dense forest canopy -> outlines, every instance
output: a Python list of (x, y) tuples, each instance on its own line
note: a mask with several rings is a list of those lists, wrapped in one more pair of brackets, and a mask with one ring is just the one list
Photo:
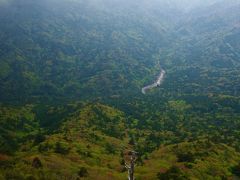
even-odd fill
[[(133, 149), (139, 153), (136, 168), (136, 179), (221, 179), (236, 178), (240, 176), (240, 39), (240, 0), (69, 0), (0, 0), (0, 179), (75, 179), (79, 178), (94, 179), (126, 179), (127, 172), (124, 167), (126, 150)], [(160, 84), (143, 94), (142, 88), (156, 81), (156, 78), (163, 69), (165, 73)]]

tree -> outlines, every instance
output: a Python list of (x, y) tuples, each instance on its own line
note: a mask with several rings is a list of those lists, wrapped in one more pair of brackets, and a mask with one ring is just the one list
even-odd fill
[(130, 162), (129, 166), (127, 163), (125, 163), (125, 167), (128, 171), (128, 178), (129, 180), (133, 180), (135, 179), (134, 176), (135, 167), (135, 163), (137, 159), (137, 152), (133, 151), (131, 151), (129, 152), (131, 156), (130, 158)]

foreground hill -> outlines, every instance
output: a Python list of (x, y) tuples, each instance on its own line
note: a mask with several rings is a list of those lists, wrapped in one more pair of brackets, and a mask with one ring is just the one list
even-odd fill
[[(214, 142), (210, 139), (202, 137), (197, 137), (182, 143), (174, 143), (174, 145), (167, 145), (174, 142), (174, 130), (170, 131), (162, 131), (161, 140), (159, 143), (158, 135), (149, 129), (138, 129), (133, 127), (133, 120), (122, 112), (114, 108), (100, 104), (81, 104), (69, 105), (76, 111), (68, 112), (67, 118), (59, 122), (57, 130), (49, 132), (43, 131), (39, 117), (31, 106), (25, 107), (26, 110), (2, 109), (1, 117), (8, 116), (9, 127), (3, 126), (8, 133), (18, 138), (14, 139), (15, 145), (7, 138), (11, 138), (3, 133), (1, 138), (5, 143), (0, 145), (6, 149), (1, 149), (0, 158), (0, 174), (3, 179), (75, 179), (82, 177), (89, 179), (126, 179), (127, 172), (124, 168), (124, 161), (128, 159), (127, 152), (131, 149), (137, 149), (139, 153), (136, 170), (136, 175), (137, 179), (173, 179), (177, 178), (184, 179), (201, 178), (214, 179), (229, 178), (239, 174), (239, 170), (240, 154), (233, 148), (219, 142)], [(52, 114), (60, 113), (65, 108), (52, 108), (48, 108), (49, 118)], [(21, 128), (17, 131), (10, 126), (10, 122), (15, 127), (21, 125), (29, 128), (26, 130)], [(6, 111), (16, 112), (11, 116), (7, 115)], [(155, 143), (163, 145), (154, 149)], [(19, 123), (19, 120), (28, 117), (28, 121), (24, 120)], [(6, 150), (7, 147), (11, 148), (12, 152)], [(48, 128), (54, 128), (49, 125)]]
[[(46, 179), (69, 179), (84, 176), (96, 179), (117, 178), (125, 177), (127, 173), (120, 173), (124, 170), (120, 162), (124, 159), (120, 155), (125, 148), (130, 147), (128, 144), (127, 137), (126, 118), (123, 113), (110, 107), (99, 104), (94, 105), (87, 105), (73, 113), (69, 118), (65, 119), (56, 132), (49, 134), (45, 134), (39, 133), (35, 136), (30, 136), (33, 133), (21, 132), (28, 136), (23, 142), (21, 141), (13, 156), (9, 153), (1, 151), (0, 165), (2, 178), (11, 179), (26, 179), (30, 178), (37, 179), (41, 178)], [(13, 117), (8, 120), (14, 124), (18, 123)], [(23, 126), (27, 126), (28, 122), (24, 121)], [(11, 134), (16, 133), (8, 129)], [(9, 143), (11, 146), (11, 142), (7, 141), (5, 143)]]

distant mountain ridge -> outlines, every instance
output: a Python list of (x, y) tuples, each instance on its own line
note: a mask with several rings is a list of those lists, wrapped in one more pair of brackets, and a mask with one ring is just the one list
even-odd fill
[[(1, 7), (0, 17), (1, 35), (1, 65), (2, 69), (0, 73), (1, 95), (0, 100), (5, 101), (21, 101), (27, 97), (33, 99), (44, 97), (60, 97), (85, 99), (90, 97), (131, 93), (140, 93), (139, 88), (151, 80), (157, 72), (155, 64), (160, 60), (164, 66), (167, 54), (172, 54), (168, 48), (175, 49), (175, 44), (180, 44), (180, 48), (176, 45), (177, 49), (182, 49), (187, 42), (189, 47), (198, 50), (203, 49), (202, 45), (209, 44), (210, 49), (219, 41), (219, 37), (230, 35), (232, 30), (237, 27), (239, 14), (237, 10), (239, 6), (238, 1), (225, 2), (221, 1), (214, 5), (203, 8), (198, 11), (188, 12), (186, 18), (184, 13), (174, 7), (167, 7), (163, 4), (155, 5), (158, 1), (152, 3), (144, 1), (139, 2), (131, 1), (127, 3), (116, 1), (83, 1), (36, 1), (29, 0), (25, 1), (9, 1), (9, 4)], [(190, 52), (186, 49), (175, 56), (188, 56)], [(174, 56), (171, 61), (177, 64)], [(191, 57), (186, 57), (188, 62)], [(146, 3), (150, 5), (141, 6)], [(208, 8), (213, 9), (208, 12)]]

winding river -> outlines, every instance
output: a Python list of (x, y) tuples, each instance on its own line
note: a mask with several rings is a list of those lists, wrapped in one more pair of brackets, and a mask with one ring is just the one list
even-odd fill
[(156, 81), (152, 84), (146, 86), (142, 88), (142, 93), (145, 94), (146, 94), (147, 91), (152, 89), (156, 87), (159, 87), (162, 83), (166, 72), (164, 71), (166, 70), (161, 69), (161, 71)]

